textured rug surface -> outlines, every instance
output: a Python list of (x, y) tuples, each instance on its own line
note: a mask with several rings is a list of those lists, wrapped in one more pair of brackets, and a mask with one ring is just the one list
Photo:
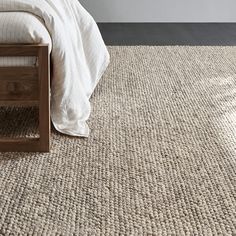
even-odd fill
[[(91, 134), (88, 139), (71, 138), (52, 131), (52, 149), (50, 154), (0, 153), (0, 235), (213, 235), (236, 235), (236, 47), (143, 47), (110, 47), (111, 64), (91, 99), (93, 110), (90, 120)], [(24, 132), (28, 121), (32, 125), (34, 111), (28, 110), (20, 115), (17, 109), (13, 121), (21, 118), (22, 122), (17, 122), (20, 132)], [(1, 111), (1, 127), (5, 136), (7, 125), (6, 112)]]

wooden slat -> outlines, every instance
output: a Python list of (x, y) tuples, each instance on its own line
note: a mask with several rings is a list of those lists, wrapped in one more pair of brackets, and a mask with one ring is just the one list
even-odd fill
[(0, 101), (0, 107), (12, 107), (10, 106), (17, 107), (34, 107), (39, 106), (39, 101), (35, 101), (29, 100), (31, 101), (25, 101), (17, 100), (15, 101)]
[(19, 80), (26, 79), (37, 79), (38, 73), (38, 68), (36, 67), (0, 67), (0, 80), (11, 79)]
[(21, 101), (32, 100), (34, 101), (39, 99), (39, 87), (38, 80), (32, 79), (28, 79), (24, 80), (0, 80), (0, 101)]
[(38, 51), (42, 45), (41, 44), (33, 45), (25, 45), (23, 44), (11, 45), (5, 44), (7, 45), (0, 45), (0, 56), (36, 56), (38, 55)]
[(38, 74), (38, 68), (36, 67), (1, 67), (0, 70), (0, 100), (3, 101), (24, 100), (38, 100), (39, 96)]
[(16, 139), (0, 139), (0, 151), (3, 152), (45, 152), (45, 151), (41, 146), (39, 138), (20, 138)]

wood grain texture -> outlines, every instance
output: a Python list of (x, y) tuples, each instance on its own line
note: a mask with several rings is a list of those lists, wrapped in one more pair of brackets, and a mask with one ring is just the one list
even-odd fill
[(38, 53), (38, 58), (39, 64), (38, 68), (39, 80), (39, 90), (40, 94), (39, 99), (39, 125), (40, 141), (40, 145), (41, 151), (49, 151), (50, 147), (50, 94), (50, 79), (49, 72), (50, 74), (49, 56), (48, 47), (40, 47)]
[(27, 100), (23, 101), (25, 100), (18, 101), (14, 100), (16, 101), (1, 101), (0, 99), (0, 107), (9, 107), (13, 106), (18, 107), (37, 107), (39, 106), (39, 102), (37, 99), (36, 101), (32, 100), (28, 101), (30, 100)]
[(44, 44), (30, 45), (32, 44), (27, 45), (23, 44), (12, 45), (10, 44), (6, 44), (4, 45), (0, 45), (0, 56), (37, 56), (40, 48), (45, 46)]
[(38, 57), (38, 66), (34, 67), (4, 67), (0, 68), (0, 106), (39, 106), (39, 130), (40, 138), (38, 139), (27, 138), (19, 139), (0, 139), (0, 151), (4, 152), (8, 151), (13, 152), (48, 152), (50, 149), (50, 65), (48, 45), (38, 44), (40, 45), (0, 45), (0, 56), (34, 56)]
[(39, 138), (26, 138), (16, 139), (12, 139), (6, 138), (8, 139), (0, 139), (0, 151), (3, 152), (39, 152), (42, 150)]
[(37, 67), (0, 67), (0, 78), (1, 80), (6, 79), (8, 80), (13, 79), (21, 80), (26, 79), (37, 79), (38, 73)]
[(36, 80), (29, 80), (7, 81), (3, 80), (3, 81), (0, 80), (1, 81), (0, 86), (0, 101), (28, 101), (32, 100), (34, 101), (39, 99), (39, 88), (38, 81)]

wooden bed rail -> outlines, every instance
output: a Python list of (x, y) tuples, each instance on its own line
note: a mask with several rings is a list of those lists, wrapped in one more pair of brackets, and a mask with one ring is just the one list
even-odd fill
[(0, 106), (39, 106), (39, 138), (23, 138), (15, 139), (11, 138), (5, 139), (0, 139), (0, 152), (48, 152), (50, 149), (50, 66), (49, 49), (48, 45), (41, 44), (33, 45), (0, 45), (0, 57), (25, 57), (32, 56), (38, 58), (38, 65), (30, 67), (0, 67)]

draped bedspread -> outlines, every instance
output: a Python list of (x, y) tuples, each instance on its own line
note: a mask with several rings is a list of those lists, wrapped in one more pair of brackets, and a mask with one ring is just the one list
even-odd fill
[(51, 115), (52, 121), (56, 129), (61, 132), (70, 135), (87, 137), (89, 134), (89, 129), (86, 123), (89, 117), (91, 109), (89, 99), (97, 84), (109, 63), (109, 55), (96, 24), (90, 15), (81, 5), (77, 0), (0, 0), (0, 12), (26, 12), (32, 14), (41, 19), (49, 33), (52, 41), (52, 53), (53, 73), (51, 89)]

